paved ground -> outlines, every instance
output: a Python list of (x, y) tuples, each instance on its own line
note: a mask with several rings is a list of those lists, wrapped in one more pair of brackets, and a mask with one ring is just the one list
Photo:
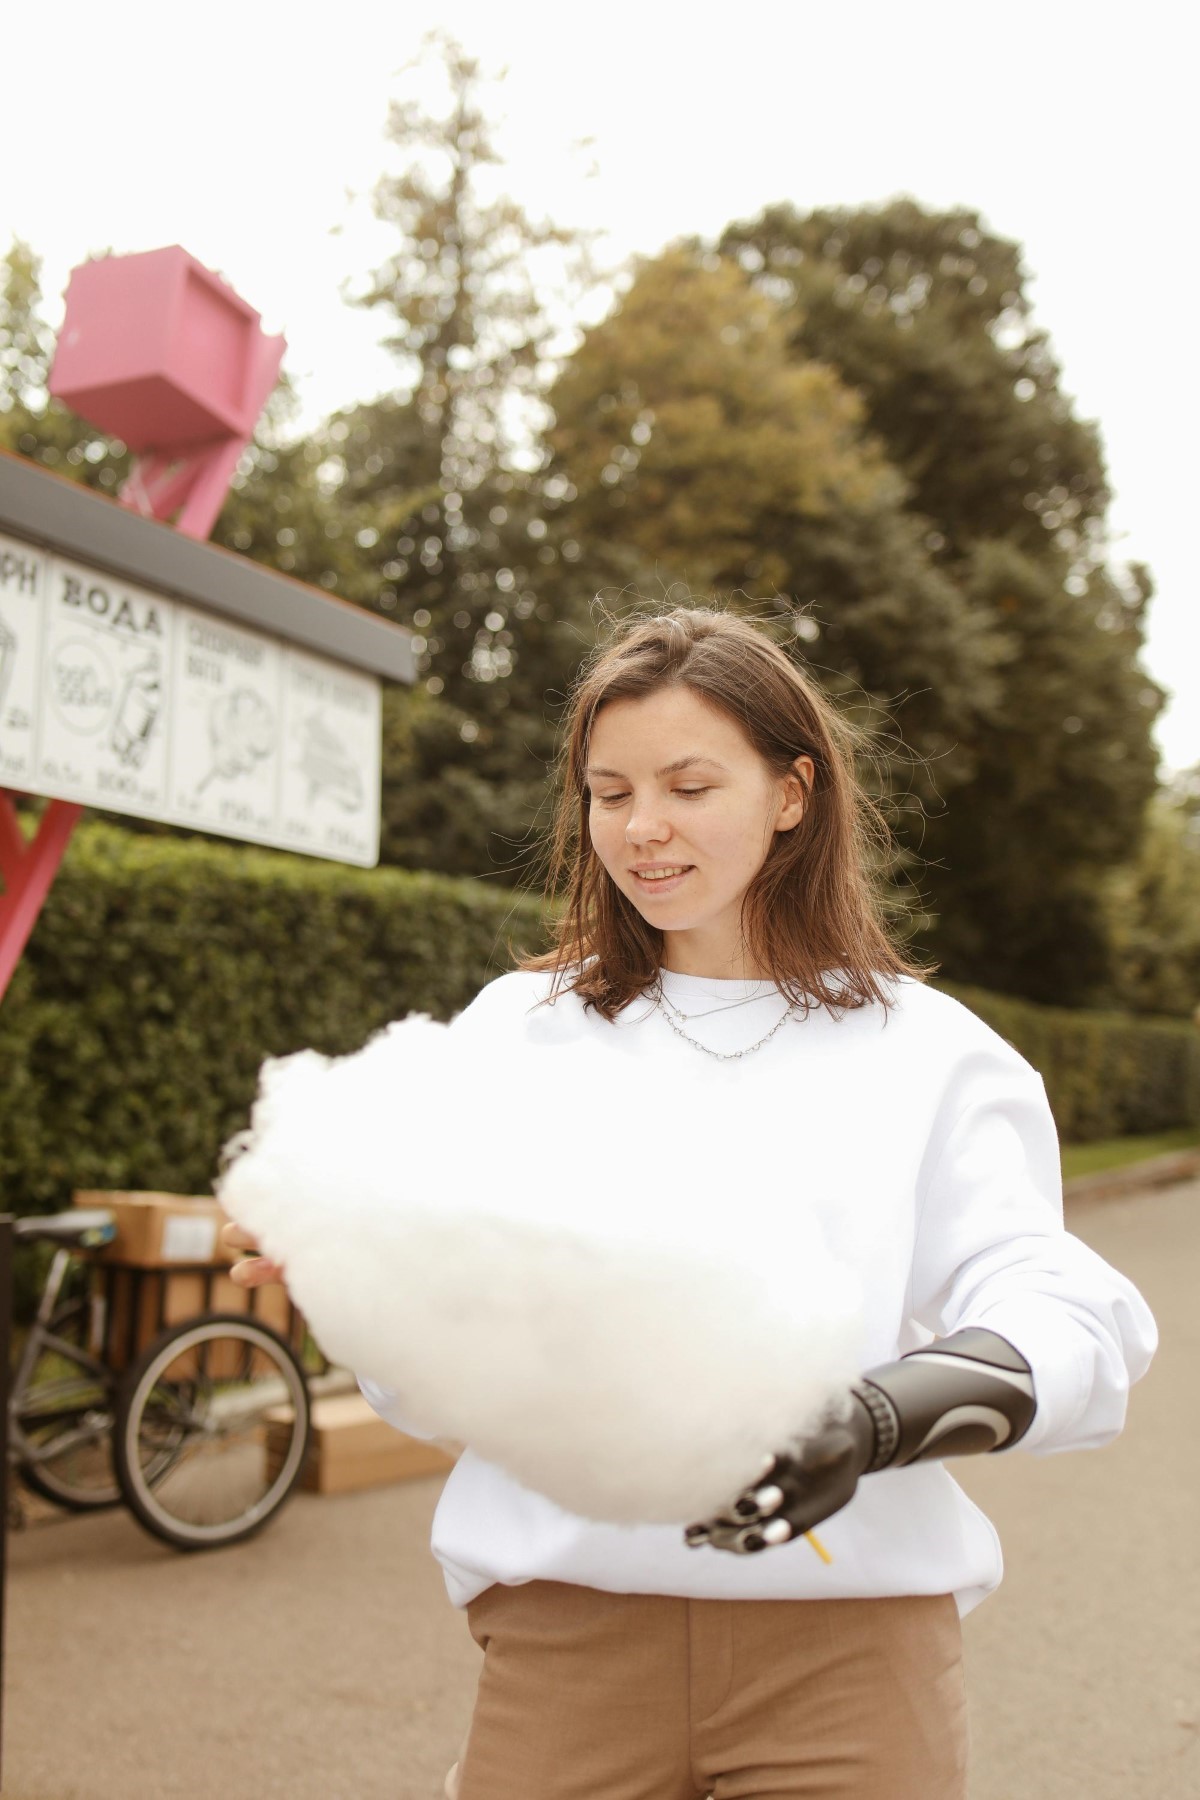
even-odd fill
[[(184, 1558), (156, 1545), (121, 1513), (40, 1525), (11, 1538), (4, 1796), (18, 1800), (435, 1800), (469, 1714), (478, 1656), (425, 1548), (438, 1482), (334, 1499), (300, 1496), (258, 1542), (209, 1556)], [(1077, 1209), (1071, 1226), (1140, 1284), (1158, 1313), (1166, 1344), (1135, 1400), (1125, 1437), (1101, 1454), (960, 1461), (956, 1472), (999, 1525), (1009, 1561), (1005, 1586), (967, 1624), (975, 1749), (972, 1800), (1188, 1800), (1200, 1793), (1200, 1610), (1197, 1606), (1200, 1438), (1195, 1430), (1195, 1376), (1200, 1339), (1195, 1297), (1200, 1251), (1200, 1182)]]

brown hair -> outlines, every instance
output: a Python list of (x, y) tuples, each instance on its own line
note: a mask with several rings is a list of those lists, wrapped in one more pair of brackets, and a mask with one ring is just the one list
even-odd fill
[(858, 780), (855, 760), (866, 739), (766, 633), (729, 611), (679, 608), (653, 615), (633, 615), (585, 667), (569, 700), (561, 764), (561, 786), (551, 840), (548, 895), (566, 894), (554, 927), (554, 949), (522, 960), (521, 968), (553, 971), (552, 997), (567, 986), (609, 1020), (659, 977), (663, 937), (613, 883), (591, 844), (586, 772), (592, 723), (612, 700), (641, 698), (672, 685), (683, 685), (734, 720), (774, 774), (783, 775), (802, 754), (813, 758), (815, 773), (803, 818), (795, 828), (777, 834), (743, 901), (743, 929), (753, 958), (793, 1003), (846, 1009), (874, 1000), (889, 1005), (886, 978), (926, 973), (903, 957), (887, 925), (877, 870), (892, 846), (887, 823)]

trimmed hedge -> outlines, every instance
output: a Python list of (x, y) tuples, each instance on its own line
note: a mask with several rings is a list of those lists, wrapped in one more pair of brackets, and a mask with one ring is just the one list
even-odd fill
[[(89, 823), (76, 836), (0, 1014), (0, 1206), (23, 1213), (67, 1204), (72, 1187), (209, 1191), (219, 1147), (245, 1123), (261, 1060), (310, 1046), (335, 1055), (357, 1048), (383, 1023), (414, 1010), (447, 1019), (512, 960), (512, 950), (543, 942), (539, 902), (486, 884), (391, 869), (364, 872), (273, 852), (137, 834)], [(1071, 1141), (1159, 1131), (1200, 1121), (1200, 1034), (1186, 1024), (1045, 1008), (972, 989), (952, 990), (1043, 1071), (1062, 1136)]]
[(246, 1123), (261, 1061), (307, 1047), (338, 1055), (357, 1048), (380, 1026), (413, 1010), (448, 1019), (512, 961), (512, 949), (541, 947), (540, 905), (496, 886), (392, 869), (361, 871), (281, 853), (130, 833), (88, 823), (78, 829), (14, 980), (0, 1007), (0, 1207), (24, 1213), (66, 1205), (74, 1186), (210, 1192), (220, 1146)]
[(1200, 1123), (1200, 1033), (1189, 1023), (1173, 1019), (1136, 1017), (1117, 1012), (1067, 1010), (1004, 997), (982, 989), (939, 983), (1009, 1041), (1042, 1074), (1062, 1141), (1072, 1143), (1159, 1132)]

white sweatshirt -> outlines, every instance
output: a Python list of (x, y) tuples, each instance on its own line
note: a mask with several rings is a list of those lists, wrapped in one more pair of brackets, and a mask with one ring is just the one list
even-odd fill
[[(729, 1105), (719, 1118), (663, 1119), (664, 1174), (673, 1131), (739, 1131), (738, 1095), (751, 1080), (774, 1084), (782, 1097), (777, 1137), (755, 1147), (746, 1192), (730, 1197), (731, 1229), (755, 1229), (755, 1191), (829, 1196), (821, 1223), (833, 1248), (856, 1263), (868, 1298), (864, 1369), (967, 1326), (986, 1326), (1020, 1350), (1033, 1370), (1037, 1407), (1031, 1428), (1014, 1451), (1041, 1453), (1101, 1446), (1122, 1429), (1129, 1385), (1146, 1371), (1157, 1341), (1153, 1318), (1134, 1286), (1063, 1228), (1058, 1140), (1041, 1079), (1016, 1051), (960, 1003), (917, 981), (896, 982), (894, 1007), (871, 1005), (835, 1017), (821, 1007), (788, 1023), (754, 1055), (730, 1064)], [(818, 1528), (833, 1561), (826, 1566), (803, 1539), (750, 1557), (684, 1546), (681, 1526), (607, 1526), (573, 1516), (466, 1448), (448, 1479), (433, 1524), (433, 1545), (454, 1604), (462, 1606), (488, 1586), (549, 1578), (608, 1590), (713, 1598), (831, 1598), (953, 1592), (963, 1614), (999, 1585), (1003, 1563), (997, 1533), (940, 1462), (927, 1462), (862, 1478), (851, 1502)], [(584, 1035), (629, 1062), (631, 1104), (653, 1108), (655, 1071), (703, 1055), (674, 1032), (652, 998), (639, 998), (610, 1024), (568, 992), (546, 1007), (549, 977), (516, 971), (488, 985), (452, 1025), (493, 1041), (500, 1069), (508, 1046), (523, 1036), (566, 1053)], [(771, 984), (663, 974), (664, 994), (688, 1019), (683, 1029), (717, 1051), (746, 1049), (770, 1031), (786, 1004)], [(622, 1166), (618, 1120), (609, 1133), (581, 1109), (581, 1154), (596, 1146), (612, 1159), (614, 1183), (647, 1176)], [(381, 1416), (406, 1431), (403, 1396), (362, 1379), (362, 1391)], [(536, 1096), (530, 1096), (527, 1126), (536, 1133)]]

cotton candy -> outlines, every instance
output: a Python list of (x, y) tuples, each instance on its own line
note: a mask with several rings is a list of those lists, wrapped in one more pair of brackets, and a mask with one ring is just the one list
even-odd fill
[(492, 1046), (417, 1015), (390, 1026), (353, 1056), (331, 1059), (310, 1051), (265, 1063), (249, 1130), (231, 1143), (217, 1191), (223, 1205), (285, 1269), (289, 1288), (328, 1357), (397, 1392), (413, 1426), (459, 1441), (575, 1514), (612, 1522), (678, 1522), (711, 1515), (758, 1475), (764, 1458), (809, 1430), (858, 1372), (862, 1301), (855, 1276), (826, 1247), (815, 1208), (804, 1204), (800, 1158), (795, 1191), (781, 1194), (754, 1142), (720, 1130), (722, 1096), (754, 1071), (714, 1064), (655, 1070), (650, 1092), (631, 1080), (630, 1067), (593, 1044)]

